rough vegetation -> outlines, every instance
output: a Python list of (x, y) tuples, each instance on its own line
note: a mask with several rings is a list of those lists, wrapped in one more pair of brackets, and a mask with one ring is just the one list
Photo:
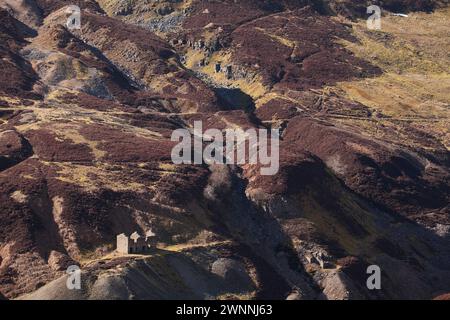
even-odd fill
[[(129, 1), (0, 0), (0, 245), (0, 298), (43, 299), (287, 299), (447, 299), (450, 291), (450, 161), (449, 150), (450, 74), (449, 10), (446, 1), (374, 1), (384, 8), (382, 31), (367, 31), (364, 20), (368, 1), (251, 0)], [(172, 130), (192, 127), (195, 120), (202, 120), (205, 128), (280, 128), (282, 132), (279, 173), (274, 176), (262, 176), (258, 166), (175, 165), (171, 162)], [(158, 248), (147, 255), (121, 256), (113, 252), (116, 234), (146, 231), (150, 226), (158, 236)], [(83, 271), (83, 290), (75, 292), (65, 289), (67, 266), (78, 263)], [(383, 272), (383, 290), (371, 291), (366, 288), (367, 265), (378, 264)], [(75, 3), (82, 8), (82, 30), (67, 30), (65, 7)], [(407, 18), (391, 15), (390, 12), (410, 14)]]

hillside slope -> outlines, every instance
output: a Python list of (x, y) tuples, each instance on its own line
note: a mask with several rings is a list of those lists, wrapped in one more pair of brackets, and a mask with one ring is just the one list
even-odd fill
[[(384, 12), (382, 31), (367, 30), (364, 18), (367, 1), (199, 1), (126, 1), (0, 0), (0, 64), (4, 72), (0, 73), (0, 297), (30, 299), (288, 299), (429, 299), (450, 292), (450, 156), (449, 152), (450, 66), (450, 10), (445, 1), (382, 1)], [(173, 165), (171, 135), (174, 129), (191, 128), (198, 119), (207, 128), (281, 128), (280, 171), (274, 176), (262, 176), (258, 165)], [(150, 227), (158, 236), (158, 248), (146, 255), (122, 256), (114, 252), (116, 234), (146, 231)], [(81, 265), (84, 289), (78, 292), (65, 289), (67, 266)], [(65, 7), (77, 3), (82, 9), (82, 30), (67, 30)], [(366, 288), (367, 265), (380, 265), (383, 277), (382, 290), (372, 291)], [(388, 12), (408, 12), (407, 18), (392, 15)]]

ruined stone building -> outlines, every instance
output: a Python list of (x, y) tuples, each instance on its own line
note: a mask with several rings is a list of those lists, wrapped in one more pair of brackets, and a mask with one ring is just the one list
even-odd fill
[(156, 245), (155, 239), (156, 241), (155, 235), (150, 228), (146, 233), (145, 237), (142, 236), (136, 231), (129, 236), (125, 235), (124, 233), (117, 235), (116, 240), (116, 252), (124, 254), (138, 254), (147, 252)]

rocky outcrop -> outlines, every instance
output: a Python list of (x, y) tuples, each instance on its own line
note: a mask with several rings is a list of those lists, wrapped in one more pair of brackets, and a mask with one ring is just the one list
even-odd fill
[(244, 290), (252, 287), (253, 285), (252, 279), (251, 279), (246, 270), (244, 265), (238, 261), (231, 259), (226, 258), (222, 258), (217, 260), (212, 264), (211, 268), (211, 272), (217, 275), (223, 279), (229, 288), (227, 291)]
[(22, 136), (16, 132), (12, 130), (0, 132), (0, 171), (7, 169), (17, 164), (31, 156), (33, 153), (32, 148), (28, 141)]

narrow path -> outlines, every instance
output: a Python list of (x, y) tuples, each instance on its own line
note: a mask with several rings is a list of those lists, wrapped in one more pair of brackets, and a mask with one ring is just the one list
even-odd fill
[[(157, 249), (162, 251), (166, 251), (167, 253), (174, 252), (181, 252), (188, 249), (203, 248), (208, 248), (223, 245), (231, 244), (234, 242), (230, 240), (226, 240), (224, 241), (218, 241), (200, 244), (190, 244), (188, 243), (175, 245), (163, 246), (158, 246)], [(98, 262), (103, 261), (107, 261), (125, 257), (139, 259), (143, 259), (154, 256), (154, 254), (120, 254), (114, 251), (104, 256), (99, 258), (89, 259), (82, 259), (79, 261), (82, 266), (86, 266)]]

